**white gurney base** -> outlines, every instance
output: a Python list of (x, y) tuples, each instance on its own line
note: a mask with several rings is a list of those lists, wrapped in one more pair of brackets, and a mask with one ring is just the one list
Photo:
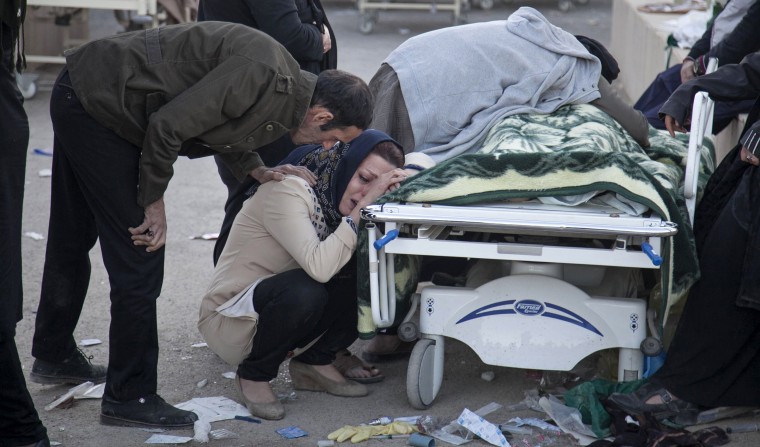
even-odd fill
[(498, 366), (546, 370), (569, 370), (590, 354), (604, 349), (619, 348), (618, 380), (634, 380), (640, 378), (644, 360), (639, 346), (646, 336), (646, 304), (644, 300), (628, 298), (591, 297), (576, 287), (562, 280), (547, 276), (519, 274), (496, 279), (476, 289), (456, 287), (429, 286), (423, 289), (420, 304), (420, 331), (422, 335), (410, 358), (407, 374), (407, 392), (410, 403), (417, 409), (427, 408), (435, 398), (441, 386), (444, 364), (444, 337), (450, 337), (461, 341), (471, 347), (484, 363)]

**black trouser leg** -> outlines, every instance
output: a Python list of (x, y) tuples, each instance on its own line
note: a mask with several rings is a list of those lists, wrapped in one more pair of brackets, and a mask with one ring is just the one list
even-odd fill
[(36, 412), (32, 399), (27, 389), (26, 384), (14, 339), (14, 332), (2, 330), (0, 334), (0, 383), (0, 447), (12, 447), (34, 443), (47, 437), (47, 433)]
[[(96, 238), (100, 239), (103, 261), (109, 276), (111, 308), (109, 364), (105, 397), (115, 400), (129, 400), (156, 392), (158, 349), (155, 299), (160, 295), (163, 277), (164, 249), (149, 254), (144, 248), (133, 245), (128, 228), (138, 226), (144, 220), (144, 209), (137, 204), (137, 185), (140, 149), (101, 125), (85, 111), (70, 84), (68, 77), (65, 73), (55, 85), (51, 98), (51, 114), (56, 138), (55, 155), (61, 160), (53, 165), (50, 230), (33, 354), (42, 358), (54, 358), (55, 337), (62, 337), (71, 342), (71, 332), (78, 319), (86, 293), (90, 270), (85, 258)], [(59, 306), (62, 301), (71, 307)], [(60, 309), (57, 315), (50, 309)]]
[(10, 35), (10, 28), (0, 22), (0, 42), (3, 46), (4, 57), (0, 59), (0, 330), (12, 330), (21, 318), (22, 301), (23, 297), (21, 263), (21, 247), (22, 215), (26, 159), (29, 131), (27, 117), (23, 107), (23, 99), (17, 88), (13, 73), (7, 68), (11, 60), (12, 49)]
[(3, 56), (0, 60), (0, 353), (0, 447), (12, 447), (34, 443), (47, 437), (45, 428), (39, 418), (27, 388), (14, 338), (16, 323), (21, 319), (23, 296), (21, 262), (21, 230), (26, 160), (29, 131), (27, 116), (23, 107), (23, 98), (18, 90), (14, 76), (9, 67), (13, 52), (10, 28), (0, 21), (0, 42)]
[(735, 193), (713, 225), (700, 253), (701, 278), (691, 289), (663, 367), (651, 379), (661, 384), (678, 397), (690, 402), (706, 406), (760, 406), (760, 316), (760, 312), (736, 305), (748, 235), (746, 228), (737, 221), (735, 213), (754, 205), (750, 203), (737, 203)]
[(276, 377), (280, 363), (284, 361), (289, 351), (297, 347), (302, 340), (316, 338), (320, 333), (315, 330), (319, 324), (328, 301), (327, 291), (324, 285), (313, 279), (302, 269), (295, 269), (275, 275), (260, 282), (256, 287), (253, 298), (254, 307), (260, 316), (250, 355), (239, 365), (238, 372), (241, 378), (256, 381), (268, 381)]
[[(358, 322), (357, 305), (356, 276), (357, 264), (354, 256), (342, 270), (333, 277), (325, 286), (329, 298), (322, 317), (313, 332), (316, 334), (325, 333), (316, 343), (298, 356), (298, 360), (306, 364), (319, 365), (326, 365), (333, 361), (337, 352), (350, 346), (358, 337), (357, 326)], [(302, 347), (312, 341), (314, 337), (302, 341), (298, 346)]]

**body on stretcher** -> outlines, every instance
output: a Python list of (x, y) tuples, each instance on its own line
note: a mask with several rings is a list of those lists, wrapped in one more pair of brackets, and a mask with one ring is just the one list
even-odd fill
[[(370, 284), (373, 318), (379, 327), (389, 327), (395, 316), (394, 254), (408, 254), (512, 261), (511, 274), (491, 281), (477, 288), (428, 286), (421, 292), (419, 330), (421, 337), (410, 358), (407, 377), (407, 392), (410, 403), (417, 409), (427, 408), (438, 393), (443, 375), (444, 336), (464, 341), (486, 364), (510, 367), (550, 370), (570, 370), (585, 357), (603, 349), (620, 348), (618, 376), (620, 380), (640, 379), (644, 360), (639, 346), (646, 337), (646, 301), (637, 298), (590, 296), (579, 287), (601, 281), (605, 267), (658, 268), (662, 239), (678, 232), (675, 224), (664, 221), (655, 215), (640, 217), (622, 215), (612, 207), (586, 205), (572, 208), (529, 202), (507, 204), (459, 207), (455, 206), (389, 203), (365, 208), (362, 216), (372, 222), (368, 226), (370, 245)], [(381, 234), (375, 223), (384, 223), (385, 233)]]

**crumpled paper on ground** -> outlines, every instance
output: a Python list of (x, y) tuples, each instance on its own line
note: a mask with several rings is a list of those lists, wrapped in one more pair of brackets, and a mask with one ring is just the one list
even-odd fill
[(465, 408), (457, 420), (459, 424), (483, 440), (493, 445), (501, 447), (510, 447), (509, 443), (501, 432), (501, 430), (495, 425), (487, 421), (482, 417), (476, 414), (469, 409)]
[(44, 407), (48, 412), (62, 403), (70, 399), (85, 399), (89, 398), (98, 399), (102, 399), (105, 384), (103, 383), (96, 385), (92, 382), (88, 381), (69, 389), (66, 393)]
[(188, 401), (174, 405), (178, 408), (194, 412), (199, 415), (199, 419), (203, 419), (209, 422), (213, 422), (232, 419), (236, 416), (252, 416), (246, 407), (226, 397), (219, 396), (217, 397), (212, 397), (194, 398)]

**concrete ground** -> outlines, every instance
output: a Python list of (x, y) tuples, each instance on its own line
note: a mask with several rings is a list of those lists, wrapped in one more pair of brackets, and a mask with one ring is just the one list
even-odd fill
[[(175, 175), (165, 196), (169, 228), (166, 256), (166, 273), (162, 295), (158, 302), (161, 352), (159, 368), (159, 392), (168, 402), (177, 403), (196, 397), (217, 396), (238, 397), (232, 381), (221, 374), (233, 370), (206, 348), (195, 348), (190, 345), (203, 341), (196, 329), (198, 306), (212, 272), (211, 257), (213, 242), (190, 237), (218, 231), (226, 193), (211, 159), (190, 160), (182, 159), (175, 164)], [(378, 365), (386, 376), (385, 381), (370, 386), (371, 394), (364, 398), (348, 399), (312, 392), (293, 393), (286, 373), (276, 380), (276, 391), (289, 396), (285, 403), (287, 417), (281, 421), (256, 424), (237, 421), (214, 422), (213, 429), (226, 428), (238, 434), (239, 439), (210, 441), (214, 446), (314, 446), (332, 431), (345, 425), (357, 425), (381, 416), (408, 416), (422, 414), (407, 403), (405, 388), (406, 364), (404, 359)], [(326, 1), (326, 8), (338, 39), (340, 68), (357, 74), (368, 81), (390, 51), (410, 36), (452, 24), (450, 13), (432, 13), (428, 11), (382, 11), (371, 35), (358, 32), (359, 14), (352, 2)], [(524, 370), (494, 367), (483, 364), (469, 348), (450, 341), (446, 348), (446, 367), (442, 389), (434, 404), (426, 413), (448, 419), (456, 418), (464, 407), (474, 410), (492, 401), (507, 406), (520, 402), (526, 390), (535, 389), (537, 384)], [(151, 434), (135, 428), (116, 428), (99, 425), (100, 402), (95, 400), (77, 401), (72, 408), (47, 411), (42, 408), (68, 389), (64, 386), (42, 386), (30, 382), (29, 387), (52, 440), (67, 446), (133, 446), (142, 444)], [(48, 66), (35, 69), (41, 75), (38, 94), (26, 103), (31, 128), (24, 214), (24, 231), (47, 235), (50, 179), (39, 173), (51, 167), (51, 157), (34, 154), (33, 149), (51, 150), (53, 136), (48, 112), (49, 92), (58, 67)], [(560, 12), (555, 0), (499, 2), (489, 11), (474, 9), (467, 15), (470, 22), (504, 19), (519, 6), (531, 6), (540, 10), (553, 23), (575, 34), (583, 34), (609, 44), (611, 0), (590, 0), (587, 5), (573, 7), (567, 12)], [(87, 302), (75, 335), (78, 340), (96, 338), (104, 343), (83, 349), (99, 363), (107, 363), (109, 315), (108, 280), (97, 245), (91, 255), (93, 270)], [(30, 354), (35, 312), (38, 300), (46, 241), (23, 237), (23, 261), (25, 294), (24, 319), (19, 323), (17, 341), (25, 370), (30, 371), (33, 360)], [(112, 13), (93, 11), (90, 20), (97, 33), (113, 28)], [(310, 434), (305, 438), (286, 440), (276, 434), (275, 429), (296, 425)], [(747, 446), (760, 444), (759, 433), (732, 435), (732, 445)], [(488, 416), (492, 422), (501, 423), (514, 416), (540, 416), (534, 412), (511, 413), (503, 409)], [(366, 446), (406, 446), (405, 439), (367, 441)], [(482, 381), (481, 373), (492, 370), (496, 375), (493, 381)], [(755, 420), (745, 418), (717, 423), (722, 426)], [(169, 434), (192, 436), (192, 430), (178, 430)], [(200, 388), (195, 384), (206, 378), (209, 384)], [(360, 351), (363, 343), (358, 342), (351, 349)], [(474, 441), (471, 445), (488, 445), (482, 441)]]

